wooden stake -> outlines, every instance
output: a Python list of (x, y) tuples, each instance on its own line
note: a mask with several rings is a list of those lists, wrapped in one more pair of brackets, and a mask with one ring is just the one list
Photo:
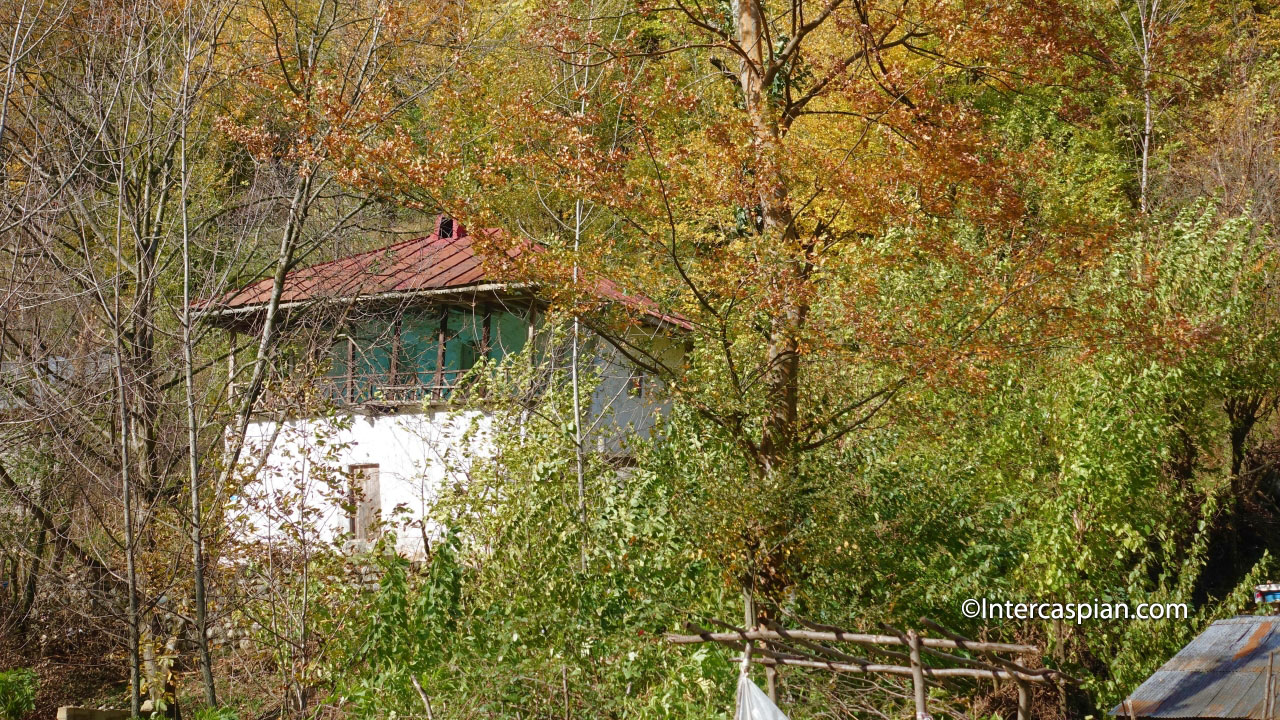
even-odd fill
[(921, 646), (919, 634), (913, 630), (908, 632), (907, 637), (910, 647), (910, 664), (912, 676), (913, 691), (916, 714), (916, 720), (932, 720), (926, 708), (926, 690), (923, 667), (921, 660)]
[(564, 706), (564, 720), (570, 720), (570, 711), (568, 686), (567, 677), (567, 666), (562, 665), (562, 682)]
[(1018, 720), (1031, 720), (1031, 707), (1032, 695), (1030, 686), (1026, 681), (1017, 680), (1018, 694), (1018, 705), (1017, 716)]
[(422, 686), (417, 678), (414, 674), (410, 673), (410, 678), (413, 685), (418, 694), (421, 701), (425, 707), (427, 720), (433, 720), (433, 712), (429, 697), (425, 692)]
[(778, 674), (776, 666), (766, 666), (767, 693), (770, 700), (777, 705), (777, 676)]
[[(753, 628), (755, 623), (755, 607), (749, 582), (744, 582), (742, 586), (742, 590), (744, 602), (744, 626), (749, 629)], [(740, 674), (744, 676), (749, 672), (751, 649), (751, 643), (748, 641), (745, 645)]]

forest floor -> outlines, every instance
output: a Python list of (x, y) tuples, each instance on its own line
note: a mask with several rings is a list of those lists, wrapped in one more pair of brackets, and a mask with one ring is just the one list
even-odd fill
[[(0, 632), (0, 670), (21, 667), (31, 668), (40, 677), (35, 709), (23, 720), (54, 720), (59, 707), (65, 705), (96, 706), (122, 693), (126, 680), (120, 671), (128, 664), (110, 655), (108, 642), (103, 638), (82, 638), (77, 641), (50, 642), (46, 633), (43, 644), (38, 629), (24, 635), (13, 631)], [(43, 628), (47, 634), (52, 629)]]
[[(96, 707), (123, 709), (128, 707), (127, 658), (117, 650), (109, 637), (71, 628), (56, 621), (34, 623), (33, 629), (25, 633), (0, 625), (0, 671), (23, 667), (35, 670), (39, 679), (36, 707), (22, 720), (54, 720), (60, 706)], [(220, 702), (236, 717), (250, 720), (278, 717), (280, 707), (275, 674), (270, 672), (269, 663), (257, 653), (224, 649), (214, 657)], [(204, 705), (203, 688), (197, 667), (183, 667), (176, 674), (178, 700), (184, 718), (192, 718), (191, 712)], [(0, 607), (0, 619), (6, 615)]]

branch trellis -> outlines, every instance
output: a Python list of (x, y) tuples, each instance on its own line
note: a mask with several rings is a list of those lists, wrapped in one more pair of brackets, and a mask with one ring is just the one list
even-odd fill
[[(1028, 668), (1001, 655), (1040, 655), (1040, 649), (1033, 645), (976, 641), (963, 637), (926, 618), (921, 618), (920, 623), (941, 637), (927, 637), (915, 630), (901, 631), (886, 624), (880, 634), (852, 633), (839, 628), (796, 619), (803, 628), (787, 628), (770, 619), (761, 619), (754, 628), (740, 628), (715, 619), (709, 621), (723, 630), (717, 632), (690, 624), (687, 634), (667, 634), (667, 641), (674, 644), (716, 643), (738, 650), (748, 662), (765, 666), (769, 677), (769, 696), (776, 701), (776, 672), (778, 667), (789, 666), (845, 673), (881, 674), (911, 678), (917, 720), (927, 720), (926, 690), (929, 685), (940, 685), (951, 679), (986, 679), (995, 682), (1014, 682), (1018, 689), (1018, 720), (1031, 720), (1031, 687), (1036, 684), (1056, 685), (1076, 680), (1058, 670), (1047, 668)], [(851, 644), (867, 648), (885, 660), (864, 657), (833, 647), (829, 643)], [(893, 647), (905, 648), (906, 652), (889, 649)]]

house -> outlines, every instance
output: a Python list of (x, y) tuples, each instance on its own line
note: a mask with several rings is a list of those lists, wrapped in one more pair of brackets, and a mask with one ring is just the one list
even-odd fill
[(1123, 718), (1221, 718), (1267, 720), (1275, 716), (1280, 663), (1280, 616), (1238, 616), (1216, 621), (1145, 681), (1125, 700), (1110, 711), (1111, 715)]
[[(384, 522), (394, 515), (421, 531), (399, 534), (399, 549), (413, 555), (438, 530), (428, 516), (444, 482), (465, 482), (471, 460), (492, 450), (490, 410), (450, 406), (476, 377), (471, 372), (483, 358), (498, 364), (531, 346), (537, 350), (526, 355), (546, 365), (567, 362), (563, 347), (552, 347), (544, 321), (546, 309), (533, 285), (500, 278), (490, 271), (465, 228), (442, 215), (432, 234), (287, 273), (279, 305), (282, 329), (290, 341), (273, 369), (275, 381), (259, 402), (248, 431), (249, 456), (258, 458), (252, 532), (263, 538), (297, 529), (303, 505), (325, 538), (351, 537), (359, 547), (374, 540)], [(589, 335), (585, 343), (596, 346), (590, 361), (600, 380), (586, 410), (593, 432), (583, 445), (623, 458), (628, 438), (647, 435), (663, 407), (653, 380)], [(270, 277), (201, 306), (208, 320), (236, 336), (259, 328), (274, 285)], [(603, 302), (628, 304), (645, 319), (640, 335), (663, 353), (680, 353), (682, 345), (671, 333), (689, 325), (680, 317), (661, 313), (650, 300), (623, 293), (606, 281), (594, 289)], [(312, 405), (284, 399), (278, 388), (306, 383)], [(275, 502), (284, 510), (274, 514), (262, 505), (291, 494), (302, 501)]]

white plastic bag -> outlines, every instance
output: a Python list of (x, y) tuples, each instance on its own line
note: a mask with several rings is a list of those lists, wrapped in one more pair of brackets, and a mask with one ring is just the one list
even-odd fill
[(767, 695), (744, 674), (739, 677), (736, 701), (737, 705), (734, 720), (789, 720), (771, 700)]

